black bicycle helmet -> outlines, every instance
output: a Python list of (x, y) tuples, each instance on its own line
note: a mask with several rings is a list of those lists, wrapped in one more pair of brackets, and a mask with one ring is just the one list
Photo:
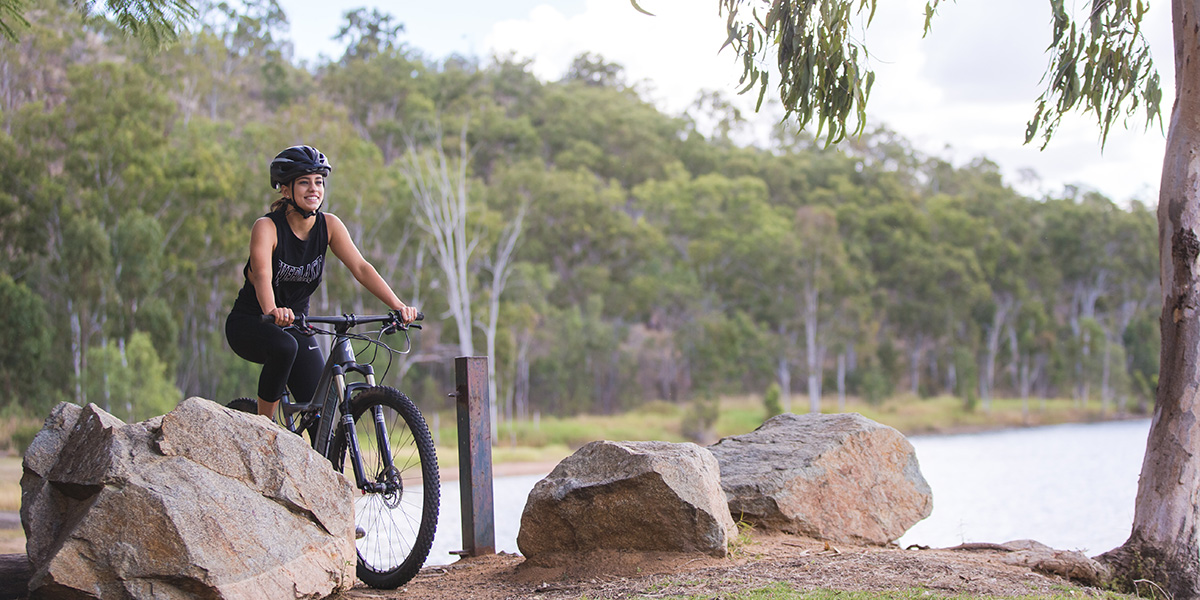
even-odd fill
[(272, 188), (277, 189), (282, 185), (288, 184), (298, 177), (309, 174), (318, 173), (326, 177), (331, 173), (332, 167), (328, 160), (319, 150), (307, 145), (291, 146), (279, 153), (270, 163), (270, 175)]

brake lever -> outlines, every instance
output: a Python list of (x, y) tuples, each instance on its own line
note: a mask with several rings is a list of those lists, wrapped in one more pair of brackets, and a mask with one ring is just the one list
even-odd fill
[(301, 315), (293, 323), (291, 327), (299, 333), (307, 337), (315, 337), (317, 331), (312, 326), (308, 324), (305, 318)]
[(406, 330), (410, 328), (422, 329), (422, 326), (416, 323), (416, 321), (423, 320), (425, 315), (421, 312), (418, 312), (416, 319), (412, 322), (405, 324), (395, 321), (385, 327), (381, 330), (384, 335), (390, 335), (402, 330)]
[(381, 330), (384, 335), (391, 335), (398, 332), (407, 330), (411, 328), (422, 329), (421, 325), (414, 323), (404, 324), (394, 323), (388, 325)]

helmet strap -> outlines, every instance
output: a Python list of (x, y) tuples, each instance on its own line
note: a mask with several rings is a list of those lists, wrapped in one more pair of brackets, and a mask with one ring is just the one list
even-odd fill
[(286, 200), (288, 205), (289, 205), (299, 214), (305, 219), (315, 216), (319, 210), (320, 206), (315, 210), (311, 211), (303, 211), (294, 200), (294, 180), (288, 183), (289, 193)]

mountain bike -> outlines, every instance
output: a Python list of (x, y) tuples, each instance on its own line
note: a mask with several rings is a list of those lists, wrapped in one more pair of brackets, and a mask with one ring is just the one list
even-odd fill
[[(329, 460), (335, 470), (347, 476), (362, 494), (355, 501), (357, 577), (373, 588), (394, 589), (414, 578), (428, 556), (433, 542), (440, 504), (439, 472), (433, 441), (422, 414), (410, 399), (394, 388), (376, 384), (372, 362), (359, 363), (352, 341), (366, 342), (361, 351), (385, 349), (390, 356), (411, 351), (410, 327), (420, 329), (420, 324), (401, 324), (391, 315), (366, 316), (347, 315), (337, 316), (299, 316), (291, 327), (306, 335), (331, 335), (331, 348), (313, 398), (303, 403), (286, 393), (277, 406), (275, 420), (280, 426), (298, 435), (308, 432), (314, 449)], [(382, 336), (403, 331), (408, 348), (401, 352), (384, 343)], [(228, 403), (227, 407), (257, 414), (257, 400), (243, 397)], [(370, 335), (350, 331), (353, 327), (375, 323), (384, 324)], [(318, 329), (312, 324), (333, 325), (333, 331)], [(263, 315), (263, 322), (273, 322), (271, 315)]]

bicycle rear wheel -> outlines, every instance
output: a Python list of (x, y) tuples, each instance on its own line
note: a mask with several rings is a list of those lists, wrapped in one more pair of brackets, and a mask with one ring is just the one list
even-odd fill
[(257, 414), (257, 400), (255, 399), (242, 397), (232, 400), (226, 406), (231, 409), (252, 414)]
[[(437, 461), (432, 439), (424, 419), (413, 402), (394, 388), (377, 386), (362, 391), (351, 400), (351, 409), (367, 482), (376, 484), (381, 490), (367, 490), (355, 500), (355, 522), (365, 533), (356, 543), (358, 554), (357, 577), (372, 588), (393, 589), (411, 580), (425, 562), (433, 543), (440, 503), (440, 485)], [(333, 467), (353, 482), (355, 477), (345, 429), (339, 426), (332, 448)]]
[[(296, 414), (289, 417), (283, 409), (283, 403), (290, 401), (285, 398), (278, 405), (273, 418), (274, 422), (282, 428), (298, 435), (303, 435), (302, 423), (306, 422), (303, 414)], [(232, 409), (252, 414), (258, 414), (258, 403), (256, 399), (242, 397), (229, 402), (226, 406)], [(314, 425), (309, 424), (308, 427), (310, 440), (312, 438)]]

